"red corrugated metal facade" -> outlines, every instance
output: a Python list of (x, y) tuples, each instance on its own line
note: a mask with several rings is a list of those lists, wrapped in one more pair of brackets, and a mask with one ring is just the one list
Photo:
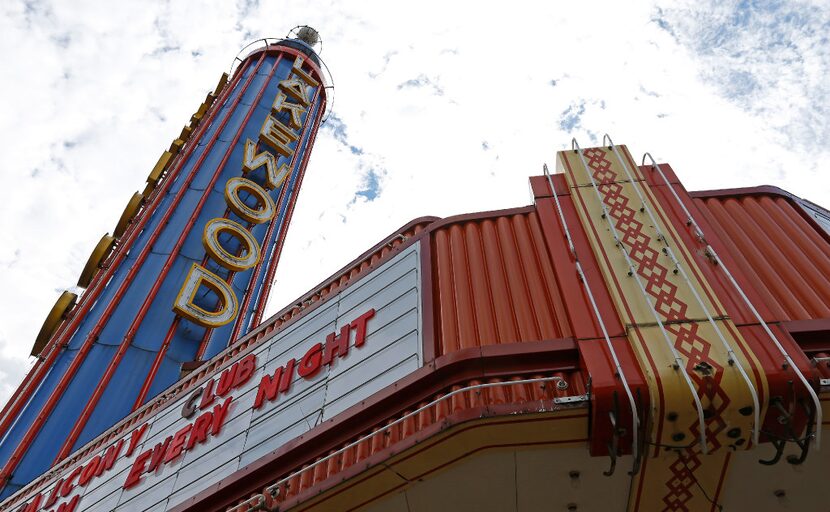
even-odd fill
[(766, 188), (731, 191), (725, 194), (718, 192), (694, 194), (696, 203), (719, 237), (727, 243), (728, 250), (747, 276), (749, 282), (762, 296), (773, 317), (769, 319), (779, 321), (830, 318), (830, 245), (825, 232), (806, 216), (797, 202), (784, 192)]
[[(426, 242), (431, 283), (434, 316), (432, 338), (435, 360), (497, 344), (506, 348), (547, 340), (575, 339), (573, 314), (574, 290), (561, 285), (563, 270), (555, 268), (554, 250), (565, 243), (558, 226), (542, 226), (539, 209), (550, 196), (546, 183), (537, 177), (532, 182), (536, 196), (536, 206), (424, 221), (402, 247), (417, 239)], [(734, 263), (739, 281), (763, 301), (762, 311), (767, 322), (830, 319), (830, 245), (826, 234), (804, 214), (795, 200), (770, 188), (705, 192), (688, 195), (676, 184), (694, 208), (693, 213), (720, 249), (728, 253), (721, 256)], [(539, 393), (552, 393), (531, 386), (503, 388), (496, 394), (469, 393), (423, 412), (387, 432), (339, 453), (340, 449), (447, 391), (483, 381), (475, 379), (458, 383), (437, 394), (423, 397), (369, 430), (359, 431), (299, 466), (282, 466), (281, 476), (309, 468), (281, 485), (281, 496), (275, 501), (289, 507), (342, 480), (337, 474), (380, 453), (402, 448), (403, 442), (445, 419), (447, 412), (489, 403), (522, 403), (540, 398)], [(559, 397), (585, 394), (588, 369), (567, 355), (558, 363), (558, 374), (570, 383), (568, 389), (558, 391)], [(360, 258), (348, 270), (328, 282), (337, 283), (350, 277), (349, 272), (367, 265), (368, 259)], [(667, 208), (680, 232), (687, 228), (678, 209)], [(266, 332), (285, 319), (285, 312), (263, 326)], [(486, 381), (526, 378), (527, 374), (518, 373), (511, 376), (492, 377)], [(655, 193), (668, 203), (668, 192), (652, 183)], [(752, 323), (743, 307), (735, 306), (747, 324)], [(331, 453), (336, 455), (321, 464), (313, 464)], [(567, 193), (560, 199), (571, 209)], [(315, 485), (331, 482), (318, 490)]]
[(437, 356), (472, 347), (571, 337), (572, 333), (566, 314), (561, 290), (558, 286), (537, 213), (531, 207), (513, 212), (499, 212), (447, 220), (430, 228), (435, 298), (439, 318), (436, 323)]
[[(547, 239), (537, 208), (548, 194), (543, 191), (544, 185), (538, 177), (534, 183), (538, 205), (510, 210), (466, 215), (425, 223), (420, 239), (428, 242), (433, 295), (435, 358), (488, 346), (573, 338), (574, 332), (566, 303), (573, 300), (573, 290), (562, 289), (549, 247), (565, 241)], [(748, 284), (770, 310), (763, 315), (768, 322), (830, 318), (830, 244), (826, 233), (802, 212), (797, 202), (786, 194), (767, 188), (693, 193), (697, 220), (709, 230), (709, 234), (741, 271), (738, 275), (742, 285)], [(316, 484), (336, 480), (337, 473), (380, 452), (384, 452), (445, 417), (437, 406), (403, 423), (387, 434), (364, 442), (289, 481), (282, 494), (286, 505), (296, 504)], [(560, 396), (584, 394), (587, 372), (584, 365), (561, 374), (572, 386)], [(533, 397), (526, 388), (522, 397), (513, 397), (508, 387), (495, 400), (520, 403)], [(471, 407), (484, 398), (477, 394), (441, 407)], [(686, 227), (679, 213), (671, 211), (680, 230)], [(652, 184), (659, 196), (667, 197), (667, 192)], [(332, 447), (327, 454), (335, 453), (338, 447)], [(358, 436), (338, 446), (346, 446)], [(322, 452), (314, 461), (326, 456)]]

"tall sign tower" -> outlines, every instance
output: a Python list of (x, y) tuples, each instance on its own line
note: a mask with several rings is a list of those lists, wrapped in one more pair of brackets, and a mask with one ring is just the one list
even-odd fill
[(302, 27), (285, 40), (269, 40), (240, 60), (231, 76), (225, 74), (151, 171), (144, 190), (133, 195), (113, 232), (100, 239), (77, 283), (86, 290), (80, 297), (65, 291), (46, 320), (32, 352), (39, 359), (0, 414), (0, 497), (8, 496), (177, 381), (183, 372), (212, 357), (260, 322), (311, 149), (326, 106), (326, 85), (314, 47), (319, 41), (314, 29)]

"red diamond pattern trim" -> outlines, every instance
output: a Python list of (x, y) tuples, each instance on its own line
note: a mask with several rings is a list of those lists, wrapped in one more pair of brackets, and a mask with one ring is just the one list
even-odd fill
[[(620, 234), (620, 240), (626, 249), (638, 275), (643, 279), (646, 292), (654, 299), (654, 306), (664, 323), (685, 319), (688, 306), (677, 297), (677, 287), (667, 279), (670, 271), (658, 263), (659, 252), (651, 246), (652, 237), (645, 233), (643, 223), (637, 220), (637, 210), (630, 206), (630, 198), (623, 194), (623, 185), (617, 182), (620, 177), (613, 171), (605, 150), (591, 147), (583, 152), (609, 216)], [(730, 400), (722, 388), (723, 367), (709, 358), (711, 343), (700, 335), (698, 324), (694, 323), (666, 324), (665, 328), (675, 339), (674, 346), (678, 352), (687, 358), (686, 369), (696, 387), (701, 400), (708, 399), (710, 412), (705, 422), (707, 439), (710, 451), (721, 447), (716, 435), (726, 427), (722, 414), (728, 407)], [(693, 496), (690, 490), (695, 481), (693, 473), (701, 464), (699, 457), (700, 449), (696, 446), (682, 452), (677, 462), (669, 466), (673, 476), (666, 484), (668, 492), (663, 499), (666, 511), (688, 511), (687, 504)], [(712, 367), (711, 376), (705, 378), (693, 369), (700, 362), (705, 362)], [(689, 429), (699, 438), (699, 423), (695, 420)]]

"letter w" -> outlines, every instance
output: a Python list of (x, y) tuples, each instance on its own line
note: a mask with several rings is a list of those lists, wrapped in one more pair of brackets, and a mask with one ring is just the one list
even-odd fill
[(243, 171), (247, 174), (265, 165), (266, 169), (266, 188), (273, 189), (279, 187), (287, 177), (289, 170), (288, 165), (282, 164), (278, 169), (274, 155), (266, 151), (256, 154), (257, 143), (250, 139), (246, 139), (243, 163)]

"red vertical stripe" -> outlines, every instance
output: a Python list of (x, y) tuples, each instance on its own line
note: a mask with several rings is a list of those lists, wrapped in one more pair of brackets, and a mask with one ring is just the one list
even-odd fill
[[(256, 327), (261, 321), (273, 281), (276, 268), (280, 258), (287, 230), (283, 230), (280, 234), (274, 254), (268, 268), (267, 274), (260, 294), (251, 325)], [(309, 140), (314, 141), (316, 137), (325, 108), (326, 104), (326, 99), (324, 98), (319, 107), (317, 117), (313, 125), (313, 131), (310, 136)], [(296, 186), (296, 190), (300, 189), (302, 184), (311, 150), (310, 145), (305, 153), (303, 162), (301, 162), (300, 171)], [(296, 200), (291, 202), (285, 220), (286, 224), (292, 218), (293, 212), (296, 204)]]
[[(293, 190), (293, 197), (289, 199), (290, 203), (280, 228), (277, 245), (268, 264), (266, 279), (261, 289), (260, 299), (258, 309), (262, 307), (262, 297), (267, 295), (266, 287), (269, 283), (278, 262), (281, 245), (279, 241), (283, 238), (291, 219), (291, 215), (301, 184), (301, 176), (298, 176), (297, 182)], [(320, 116), (325, 103), (321, 102), (315, 115), (314, 119), (307, 119), (297, 145), (299, 149), (304, 136), (310, 129), (315, 130), (309, 136), (300, 166), (302, 172), (305, 168), (316, 133), (316, 128), (319, 124)], [(233, 344), (239, 336), (245, 320), (245, 312), (249, 306), (255, 286), (248, 286), (240, 309), (241, 313), (237, 319), (228, 344)], [(249, 284), (258, 282), (265, 266), (265, 264), (258, 266)], [(270, 240), (274, 230), (278, 227), (276, 222), (272, 222), (264, 239), (266, 243)], [(281, 203), (288, 188), (287, 181), (282, 188), (277, 204)], [(314, 105), (323, 89), (322, 80), (321, 85), (316, 92), (311, 104)], [(298, 151), (294, 153), (290, 166), (292, 170), (296, 164)], [(268, 250), (264, 246), (262, 250)]]

